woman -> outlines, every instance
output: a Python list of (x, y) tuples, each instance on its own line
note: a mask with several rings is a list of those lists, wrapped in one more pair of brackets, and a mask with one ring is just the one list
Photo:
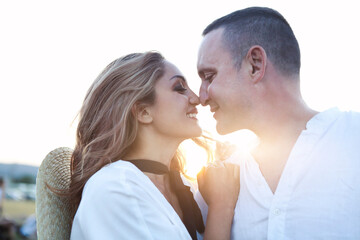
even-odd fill
[[(72, 158), (72, 179), (70, 193), (76, 213), (73, 222), (71, 239), (197, 239), (197, 232), (203, 232), (204, 228), (199, 210), (188, 188), (184, 186), (179, 173), (182, 165), (178, 147), (183, 140), (201, 136), (202, 132), (196, 118), (199, 99), (189, 88), (185, 79), (178, 69), (156, 52), (146, 52), (127, 55), (112, 62), (98, 77), (88, 91), (81, 110), (77, 134), (77, 142)], [(202, 171), (201, 177), (220, 191), (235, 192), (231, 194), (223, 193), (223, 197), (229, 195), (229, 199), (218, 204), (215, 202), (216, 195), (207, 185), (201, 183), (205, 199), (209, 204), (208, 224), (215, 226), (205, 232), (216, 231), (217, 222), (226, 220), (231, 223), (233, 211), (229, 214), (219, 209), (225, 205), (234, 208), (237, 196), (238, 183), (229, 177), (235, 171), (233, 166), (219, 167)], [(230, 225), (218, 233), (222, 231), (230, 232)], [(221, 181), (215, 181), (215, 175), (219, 175)]]

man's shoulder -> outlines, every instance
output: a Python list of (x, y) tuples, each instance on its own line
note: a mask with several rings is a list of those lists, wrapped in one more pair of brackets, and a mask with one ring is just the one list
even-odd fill
[(336, 120), (330, 125), (330, 131), (336, 135), (333, 136), (335, 136), (339, 139), (343, 139), (344, 142), (346, 138), (346, 140), (349, 141), (360, 141), (360, 112), (350, 111), (341, 111), (339, 110), (337, 114)]
[(314, 119), (320, 119), (322, 123), (323, 122), (333, 122), (339, 124), (344, 123), (352, 125), (352, 124), (360, 126), (360, 112), (352, 111), (347, 111), (341, 110), (337, 108), (332, 108), (325, 111), (321, 112), (314, 117)]
[(339, 113), (338, 122), (341, 123), (345, 124), (348, 127), (353, 127), (360, 128), (360, 112), (352, 111), (339, 111)]
[(342, 110), (341, 115), (349, 121), (357, 121), (357, 123), (360, 119), (360, 112), (352, 111), (343, 111)]

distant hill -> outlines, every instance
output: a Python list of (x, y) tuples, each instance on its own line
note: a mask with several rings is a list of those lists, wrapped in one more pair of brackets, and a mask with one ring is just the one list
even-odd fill
[(17, 164), (6, 164), (0, 163), (0, 176), (1, 176), (5, 178), (17, 178), (23, 176), (29, 176), (36, 177), (39, 167), (29, 165)]

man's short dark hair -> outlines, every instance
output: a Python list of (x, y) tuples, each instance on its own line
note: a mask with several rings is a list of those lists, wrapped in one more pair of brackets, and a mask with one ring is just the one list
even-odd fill
[(241, 63), (250, 48), (255, 45), (259, 45), (264, 48), (269, 59), (280, 72), (285, 75), (298, 75), (300, 70), (300, 51), (298, 43), (294, 34), (290, 26), (284, 17), (279, 13), (273, 9), (261, 7), (252, 7), (233, 12), (214, 21), (203, 31), (203, 36), (214, 30), (220, 28), (224, 28), (223, 37), (223, 43), (233, 56), (234, 64), (240, 69)]

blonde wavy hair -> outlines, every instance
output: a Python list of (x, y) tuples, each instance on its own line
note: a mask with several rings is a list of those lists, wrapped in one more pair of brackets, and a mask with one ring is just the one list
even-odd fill
[[(77, 139), (75, 148), (72, 156), (71, 169), (71, 182), (68, 194), (74, 210), (73, 215), (74, 215), (80, 202), (84, 186), (90, 177), (104, 166), (108, 164), (122, 159), (127, 153), (134, 142), (138, 131), (138, 122), (132, 113), (132, 109), (135, 104), (153, 104), (155, 101), (155, 84), (157, 80), (163, 76), (165, 69), (164, 58), (159, 52), (147, 52), (143, 53), (133, 53), (117, 59), (108, 65), (100, 74), (91, 86), (87, 93), (79, 114), (79, 121), (76, 135)], [(177, 152), (171, 162), (171, 168), (183, 172), (183, 158), (178, 148)], [(210, 149), (206, 143), (207, 137), (193, 139), (196, 143), (206, 149), (208, 153), (208, 160), (210, 161), (212, 157)]]

